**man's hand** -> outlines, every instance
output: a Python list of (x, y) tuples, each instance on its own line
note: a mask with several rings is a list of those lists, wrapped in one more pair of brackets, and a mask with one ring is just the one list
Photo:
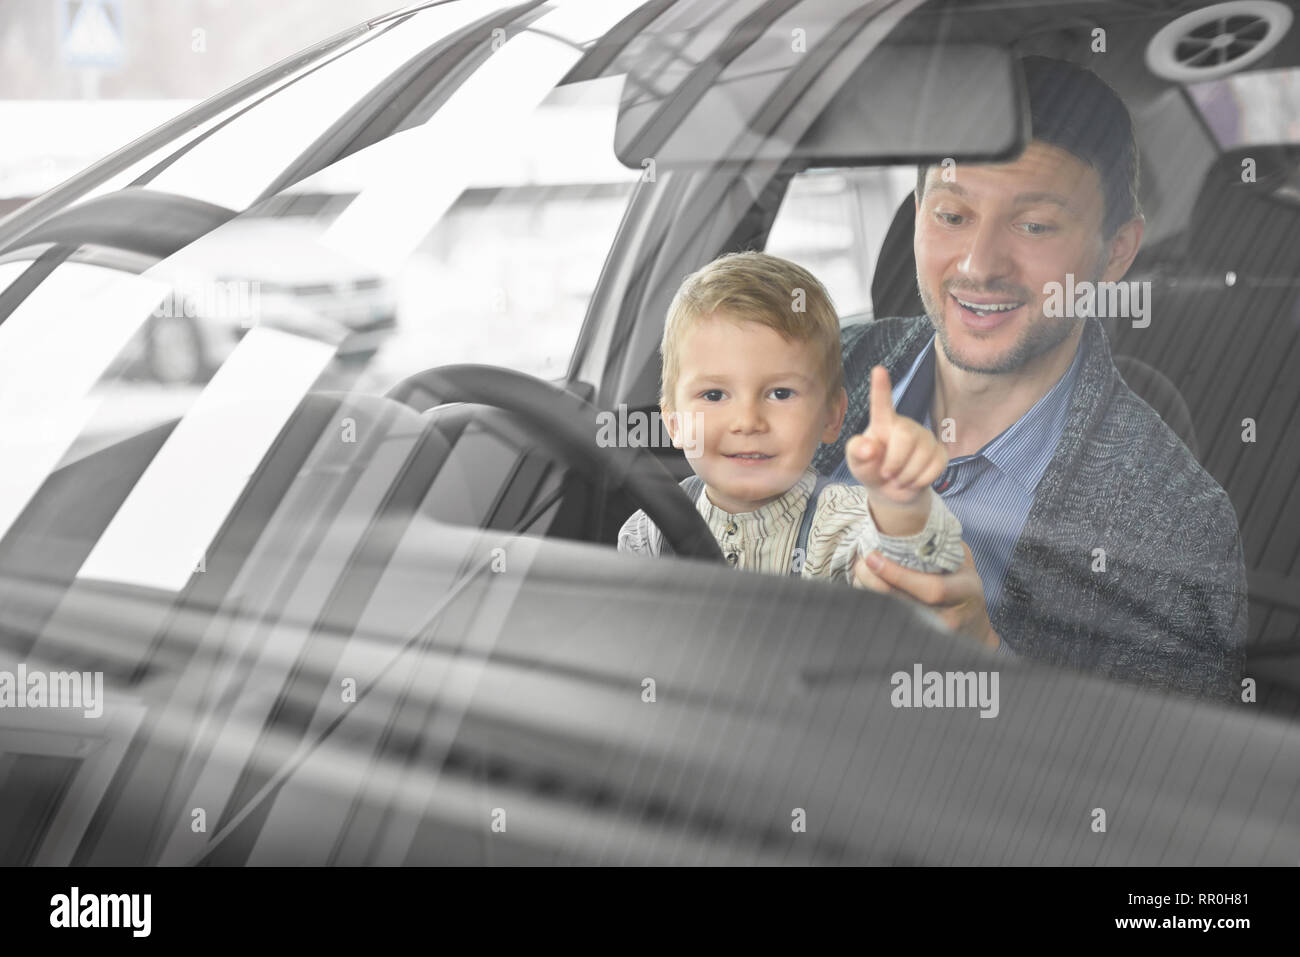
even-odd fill
[(887, 594), (902, 594), (930, 608), (953, 630), (975, 639), (990, 648), (996, 649), (1001, 642), (988, 617), (981, 580), (975, 567), (969, 546), (963, 542), (964, 558), (962, 566), (951, 574), (936, 575), (906, 568), (873, 551), (866, 558), (858, 557), (854, 564), (854, 585)]

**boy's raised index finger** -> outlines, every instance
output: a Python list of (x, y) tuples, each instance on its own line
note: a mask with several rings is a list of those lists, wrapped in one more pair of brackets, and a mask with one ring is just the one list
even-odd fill
[(885, 425), (892, 422), (894, 415), (891, 380), (887, 369), (881, 365), (876, 365), (871, 371), (870, 394), (870, 422), (874, 424)]

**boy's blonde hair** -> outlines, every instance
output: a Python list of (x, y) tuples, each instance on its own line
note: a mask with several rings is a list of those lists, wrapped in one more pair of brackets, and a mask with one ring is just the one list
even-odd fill
[(722, 309), (733, 319), (754, 322), (772, 329), (788, 341), (813, 343), (819, 358), (828, 403), (835, 398), (843, 386), (839, 317), (826, 289), (810, 272), (790, 261), (758, 251), (725, 254), (685, 278), (670, 305), (661, 344), (662, 368), (660, 404), (666, 409), (674, 408), (674, 393), (681, 368), (677, 347), (691, 324)]

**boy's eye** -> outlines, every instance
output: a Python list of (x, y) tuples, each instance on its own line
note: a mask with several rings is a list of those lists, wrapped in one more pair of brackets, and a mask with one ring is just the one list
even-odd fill
[(778, 387), (771, 390), (770, 394), (775, 398), (779, 400), (784, 400), (792, 397), (795, 393), (793, 389), (785, 387)]
[(701, 393), (701, 397), (707, 401), (712, 402), (717, 402), (722, 400), (723, 396), (723, 391), (719, 389), (712, 389)]

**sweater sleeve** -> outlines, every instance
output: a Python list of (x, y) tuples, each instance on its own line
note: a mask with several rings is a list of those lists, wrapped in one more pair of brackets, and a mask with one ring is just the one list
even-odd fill
[(622, 553), (627, 553), (645, 557), (657, 557), (660, 553), (658, 528), (649, 518), (643, 510), (638, 510), (625, 521), (618, 534), (617, 550)]
[[(659, 557), (663, 552), (663, 533), (643, 510), (638, 510), (625, 521), (618, 534), (616, 547), (619, 552), (633, 554), (645, 557)], [(679, 484), (690, 501), (698, 502), (701, 486), (697, 476), (691, 475), (683, 479)]]
[(807, 550), (801, 574), (805, 578), (822, 578), (852, 584), (853, 549), (860, 533), (863, 521), (869, 518), (865, 490), (860, 486), (830, 484), (823, 487), (808, 537)]
[(865, 488), (859, 486), (829, 485), (824, 488), (809, 536), (808, 551), (803, 570), (803, 577), (821, 577), (852, 584), (854, 559), (875, 548), (904, 565), (932, 573), (952, 572), (959, 568), (964, 557), (960, 523), (938, 495), (932, 495), (931, 511), (924, 531), (912, 536), (889, 536), (880, 534), (872, 520)]
[(1116, 616), (1122, 627), (1117, 673), (1131, 673), (1145, 681), (1185, 693), (1239, 701), (1247, 623), (1248, 590), (1242, 547), (1234, 508), (1221, 490), (1217, 502), (1198, 501), (1195, 509), (1185, 506), (1179, 511), (1190, 519), (1177, 528), (1177, 543), (1170, 541), (1167, 555), (1178, 555), (1176, 561), (1155, 553), (1141, 562), (1118, 563), (1114, 592), (1122, 613)]
[(952, 573), (961, 567), (964, 558), (961, 524), (939, 495), (927, 489), (930, 500), (930, 509), (926, 523), (921, 531), (909, 536), (891, 536), (880, 533), (869, 511), (862, 525), (856, 545), (856, 554), (864, 557), (873, 550), (878, 550), (886, 557), (905, 567), (933, 574)]

